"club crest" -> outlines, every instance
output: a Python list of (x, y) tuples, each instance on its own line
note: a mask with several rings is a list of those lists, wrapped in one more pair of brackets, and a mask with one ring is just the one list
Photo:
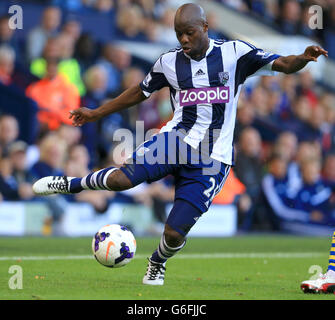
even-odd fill
[(229, 73), (227, 72), (219, 72), (218, 74), (219, 78), (219, 82), (224, 85), (228, 82), (229, 78)]

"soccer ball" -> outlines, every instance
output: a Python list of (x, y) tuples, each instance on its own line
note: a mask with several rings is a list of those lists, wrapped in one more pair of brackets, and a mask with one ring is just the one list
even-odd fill
[(116, 224), (111, 224), (103, 227), (97, 232), (93, 238), (92, 243), (92, 249), (94, 256), (99, 263), (107, 267), (114, 267), (116, 268), (124, 266), (130, 262), (133, 258), (135, 254), (136, 250), (136, 241), (132, 232), (124, 226)]

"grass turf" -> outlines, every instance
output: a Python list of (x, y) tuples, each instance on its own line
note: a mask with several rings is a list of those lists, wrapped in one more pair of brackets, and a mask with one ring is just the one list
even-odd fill
[[(91, 238), (18, 238), (6, 237), (0, 238), (0, 299), (5, 300), (31, 299), (40, 300), (70, 300), (102, 299), (119, 300), (204, 300), (210, 299), (219, 300), (304, 300), (335, 300), (335, 295), (317, 295), (303, 294), (299, 287), (301, 281), (310, 278), (309, 268), (314, 265), (320, 265), (324, 271), (327, 265), (331, 238), (315, 238), (267, 235), (241, 236), (229, 238), (190, 238), (185, 248), (167, 263), (165, 286), (144, 286), (141, 282), (147, 263), (146, 259), (157, 246), (159, 238), (138, 238), (136, 257), (129, 265), (118, 269), (109, 269), (98, 264), (91, 256)], [(8, 285), (8, 281), (13, 275), (8, 272), (11, 265), (18, 265), (22, 267), (23, 275), (23, 289), (11, 290)]]

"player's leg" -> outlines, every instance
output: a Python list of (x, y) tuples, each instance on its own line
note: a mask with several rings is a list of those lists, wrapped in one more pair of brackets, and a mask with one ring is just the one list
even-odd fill
[(202, 211), (187, 201), (182, 199), (177, 199), (175, 202), (173, 207), (166, 222), (164, 231), (157, 248), (149, 259), (147, 271), (143, 279), (143, 284), (158, 285), (164, 285), (165, 269), (165, 262), (176, 254), (186, 245), (186, 235), (202, 214)]
[[(168, 148), (162, 150), (161, 155), (164, 159), (159, 163), (155, 162), (150, 158), (155, 152), (158, 145), (167, 145), (164, 140), (168, 140), (167, 134), (159, 134), (142, 144), (133, 154), (131, 158), (123, 167), (119, 168), (112, 167), (106, 168), (93, 172), (82, 178), (61, 176), (50, 176), (37, 180), (33, 186), (34, 192), (39, 195), (46, 195), (58, 193), (61, 194), (69, 194), (78, 193), (84, 190), (98, 190), (121, 191), (131, 188), (145, 181), (156, 181), (169, 174), (173, 171), (176, 164), (168, 164), (167, 161), (168, 153), (164, 154)], [(143, 148), (147, 153), (142, 153)]]
[(314, 280), (307, 280), (302, 282), (301, 284), (301, 288), (304, 292), (305, 293), (321, 293), (319, 292), (328, 293), (335, 293), (335, 233), (334, 231), (332, 238), (332, 242), (330, 251), (328, 268), (326, 273), (324, 274), (320, 274), (319, 278), (318, 278)]
[(49, 176), (38, 180), (33, 186), (34, 192), (39, 195), (46, 195), (58, 193), (61, 194), (69, 194), (78, 193), (84, 190), (99, 190), (120, 191), (128, 189), (134, 186), (132, 182), (122, 170), (114, 167), (110, 167), (91, 173), (84, 177), (80, 178), (76, 177), (58, 176)]
[(212, 175), (204, 175), (202, 166), (185, 166), (178, 172), (179, 176), (176, 183), (175, 196), (175, 202), (166, 222), (165, 229), (157, 249), (152, 255), (149, 260), (147, 271), (143, 279), (143, 284), (164, 285), (165, 265), (166, 261), (172, 257), (184, 247), (186, 242), (186, 236), (190, 230), (203, 213), (207, 211), (214, 197), (221, 189), (230, 171), (230, 166), (222, 163), (216, 163), (219, 167), (218, 171)]

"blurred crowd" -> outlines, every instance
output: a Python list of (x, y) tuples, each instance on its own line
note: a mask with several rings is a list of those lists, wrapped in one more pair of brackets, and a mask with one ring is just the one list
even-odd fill
[[(331, 58), (335, 59), (335, 0), (215, 0), (218, 2), (225, 4), (233, 9), (255, 17), (260, 21), (286, 35), (302, 35), (312, 39), (323, 45), (328, 51)], [(312, 20), (312, 24), (316, 22), (315, 18), (310, 18), (317, 12), (313, 10), (310, 11), (310, 7), (316, 5), (322, 8), (322, 12), (318, 22), (322, 25), (321, 29), (314, 29), (310, 28), (310, 20)]]
[[(161, 90), (139, 105), (82, 127), (73, 127), (68, 116), (70, 110), (81, 107), (96, 108), (104, 102), (117, 96), (125, 89), (142, 81), (148, 69), (134, 58), (127, 49), (114, 43), (115, 39), (163, 42), (174, 47), (176, 43), (173, 27), (173, 20), (176, 4), (172, 1), (147, 1), (77, 0), (59, 1), (50, 1), (51, 6), (45, 7), (35, 26), (28, 33), (24, 43), (16, 40), (15, 31), (8, 28), (9, 16), (5, 15), (0, 18), (0, 200), (15, 201), (45, 201), (51, 211), (53, 220), (59, 219), (69, 202), (86, 202), (91, 204), (97, 213), (104, 213), (112, 201), (120, 201), (141, 203), (154, 209), (156, 219), (162, 223), (165, 219), (164, 205), (174, 198), (173, 182), (170, 178), (123, 193), (86, 191), (74, 196), (55, 196), (38, 199), (34, 197), (31, 186), (35, 180), (48, 175), (84, 176), (93, 170), (113, 165), (119, 167), (131, 152), (134, 146), (123, 152), (114, 152), (118, 145), (113, 137), (116, 130), (122, 128), (135, 132), (136, 121), (144, 120), (145, 130), (161, 127), (172, 115), (168, 88)], [(334, 224), (334, 200), (332, 194), (335, 180), (335, 97), (333, 93), (317, 86), (309, 72), (304, 71), (298, 74), (263, 77), (256, 81), (247, 82), (240, 96), (235, 133), (236, 163), (226, 185), (213, 203), (234, 203), (238, 209), (239, 228), (246, 230), (258, 229), (279, 230), (281, 218), (326, 225)], [(118, 30), (116, 38), (106, 42), (99, 42), (90, 34), (82, 31), (82, 25), (75, 19), (62, 19), (63, 10), (94, 10), (100, 13), (117, 12), (115, 22)], [(282, 1), (242, 1), (222, 1), (230, 5), (240, 3), (239, 10), (253, 10), (261, 15), (261, 4), (278, 4)], [(215, 26), (215, 13), (209, 13), (210, 25), (210, 37), (224, 37)]]

